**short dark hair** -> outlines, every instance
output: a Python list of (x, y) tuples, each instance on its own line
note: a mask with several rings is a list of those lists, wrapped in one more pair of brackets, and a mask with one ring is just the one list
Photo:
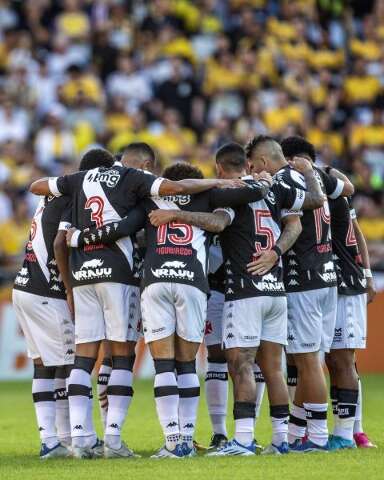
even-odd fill
[(182, 162), (178, 162), (168, 167), (163, 171), (162, 176), (167, 179), (175, 181), (186, 179), (203, 179), (204, 177), (202, 171), (198, 168), (191, 165), (187, 163)]
[(250, 159), (254, 151), (262, 144), (268, 142), (274, 142), (277, 140), (271, 136), (265, 135), (259, 135), (249, 140), (245, 146), (245, 154), (247, 159)]
[(150, 145), (144, 142), (133, 142), (122, 148), (121, 153), (123, 157), (126, 153), (133, 153), (140, 154), (140, 155), (148, 157), (148, 158), (152, 165), (154, 167), (156, 163), (156, 156), (154, 151)]
[(81, 171), (89, 170), (100, 167), (108, 167), (108, 168), (112, 166), (114, 162), (114, 158), (112, 154), (108, 150), (101, 148), (93, 148), (85, 153), (81, 159), (79, 169)]
[(224, 145), (217, 150), (215, 158), (216, 158), (216, 163), (222, 166), (226, 170), (234, 170), (238, 171), (244, 169), (246, 166), (246, 160), (244, 148), (240, 144), (233, 142), (231, 142)]
[(307, 154), (311, 159), (314, 163), (316, 160), (316, 154), (314, 146), (304, 138), (299, 136), (291, 136), (284, 139), (281, 143), (282, 150), (285, 157), (287, 158), (302, 154)]

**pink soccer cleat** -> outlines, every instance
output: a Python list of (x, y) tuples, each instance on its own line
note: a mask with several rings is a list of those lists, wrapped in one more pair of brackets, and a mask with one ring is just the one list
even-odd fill
[(370, 441), (366, 433), (362, 432), (360, 432), (354, 434), (354, 439), (356, 444), (358, 448), (377, 448), (377, 446)]

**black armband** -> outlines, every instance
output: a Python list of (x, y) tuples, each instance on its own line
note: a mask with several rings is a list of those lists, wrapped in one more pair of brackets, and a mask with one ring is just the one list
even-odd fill
[(280, 248), (276, 245), (274, 245), (271, 250), (275, 251), (278, 256), (279, 259), (282, 255), (282, 252)]

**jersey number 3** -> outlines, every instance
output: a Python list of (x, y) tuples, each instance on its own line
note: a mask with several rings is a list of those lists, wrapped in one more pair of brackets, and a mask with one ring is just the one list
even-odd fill
[(85, 209), (90, 209), (91, 211), (91, 220), (95, 222), (96, 223), (96, 227), (99, 228), (103, 226), (103, 217), (104, 201), (102, 197), (98, 196), (93, 196), (89, 198), (88, 199), (85, 205)]

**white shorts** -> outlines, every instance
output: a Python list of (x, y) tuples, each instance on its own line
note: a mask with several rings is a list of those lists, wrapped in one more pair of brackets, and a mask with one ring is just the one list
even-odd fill
[(338, 295), (337, 306), (337, 314), (333, 340), (331, 349), (362, 349), (366, 348), (367, 322), (367, 294), (359, 294), (357, 295)]
[(143, 324), (143, 329), (145, 341), (147, 343), (165, 338), (175, 333), (186, 341), (200, 343), (202, 342), (204, 335), (207, 306), (207, 294), (193, 286), (175, 283), (170, 283), (160, 282), (151, 284), (144, 289), (141, 299), (141, 305)]
[(66, 300), (40, 296), (14, 289), (12, 296), (16, 317), (23, 331), (27, 344), (28, 356), (32, 359), (41, 358), (44, 366), (59, 366), (72, 364), (74, 360), (75, 349), (74, 340), (74, 327)]
[(288, 345), (286, 349), (286, 353), (309, 353), (321, 350), (328, 354), (331, 347), (336, 320), (337, 302), (337, 287), (330, 287), (314, 290), (288, 293)]
[(225, 302), (223, 314), (223, 337), (222, 342), (225, 349), (235, 348), (258, 347), (261, 340), (287, 345), (287, 302), (286, 297), (280, 296), (260, 296), (255, 297)]
[(223, 329), (223, 312), (225, 296), (223, 293), (213, 290), (208, 300), (207, 313), (204, 342), (205, 342), (206, 346), (210, 346), (219, 344), (220, 346), (222, 343)]
[(119, 283), (109, 282), (94, 284), (73, 287), (75, 310), (75, 338), (76, 344), (88, 343), (105, 339), (118, 342), (137, 341), (140, 335), (140, 291), (139, 287)]

